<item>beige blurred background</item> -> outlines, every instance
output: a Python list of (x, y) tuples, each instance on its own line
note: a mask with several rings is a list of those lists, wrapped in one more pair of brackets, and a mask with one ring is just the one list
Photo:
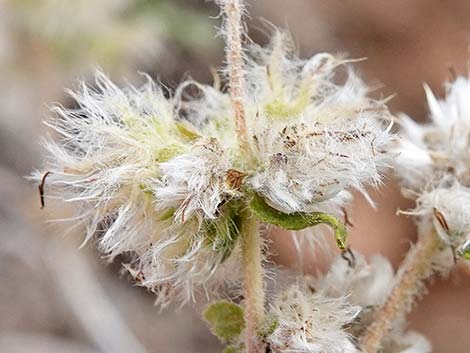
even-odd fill
[[(47, 219), (66, 216), (69, 211), (52, 205), (41, 211), (37, 187), (24, 179), (34, 168), (40, 168), (43, 157), (40, 138), (48, 132), (42, 121), (47, 120), (48, 106), (54, 103), (71, 104), (63, 88), (73, 88), (79, 78), (88, 80), (98, 65), (116, 81), (138, 83), (143, 79), (137, 72), (144, 70), (170, 87), (175, 87), (185, 74), (204, 82), (211, 82), (210, 68), (220, 65), (223, 58), (222, 41), (214, 38), (216, 31), (218, 10), (214, 3), (200, 0), (4, 0), (0, 2), (0, 352), (133, 353), (207, 353), (220, 351), (220, 347), (199, 319), (197, 305), (177, 311), (172, 307), (162, 312), (154, 307), (152, 295), (131, 285), (127, 278), (119, 275), (119, 264), (105, 265), (90, 245), (80, 249), (80, 236), (65, 223), (50, 224)], [(367, 61), (357, 64), (365, 79), (375, 87), (378, 95), (396, 94), (390, 105), (395, 112), (404, 112), (420, 120), (427, 118), (422, 83), (427, 81), (435, 91), (442, 94), (442, 82), (450, 77), (449, 68), (460, 74), (467, 74), (468, 50), (470, 34), (470, 2), (466, 0), (395, 0), (252, 0), (248, 5), (250, 35), (256, 42), (267, 43), (271, 23), (290, 30), (302, 57), (321, 51), (346, 52), (352, 57), (368, 57)], [(414, 310), (412, 326), (429, 335), (436, 352), (469, 353), (470, 337), (467, 333), (470, 322), (470, 279), (461, 271), (431, 285), (431, 294)], [(395, 216), (396, 207), (409, 207), (399, 197), (397, 188), (389, 182), (383, 191), (374, 194), (380, 211), (375, 213), (359, 198), (351, 215), (353, 219), (352, 240), (354, 247), (367, 253), (380, 252), (390, 257), (396, 266), (403, 257), (415, 231), (410, 221)], [(274, 234), (273, 260), (294, 267), (294, 246), (284, 234)], [(314, 271), (317, 266), (310, 256), (305, 262), (304, 271)]]

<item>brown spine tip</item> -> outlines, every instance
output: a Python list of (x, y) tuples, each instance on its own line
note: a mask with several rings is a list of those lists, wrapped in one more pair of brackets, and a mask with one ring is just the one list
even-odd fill
[(42, 210), (45, 206), (44, 193), (44, 187), (47, 176), (52, 172), (48, 171), (42, 176), (41, 182), (38, 186), (39, 193), (40, 197), (41, 208)]

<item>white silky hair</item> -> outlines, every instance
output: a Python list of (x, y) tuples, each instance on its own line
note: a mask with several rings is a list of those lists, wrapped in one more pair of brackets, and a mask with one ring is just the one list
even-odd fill
[(454, 266), (455, 256), (461, 251), (467, 251), (467, 245), (470, 239), (470, 212), (468, 211), (470, 206), (470, 189), (456, 182), (449, 187), (446, 182), (443, 186), (424, 191), (417, 199), (417, 205), (415, 209), (404, 213), (417, 217), (419, 224), (424, 226), (427, 222), (432, 225), (444, 244), (448, 245), (435, 257), (433, 266), (435, 270), (445, 274)]
[(335, 297), (347, 294), (350, 302), (361, 307), (374, 306), (381, 305), (392, 289), (394, 276), (394, 272), (390, 263), (385, 257), (378, 255), (373, 256), (368, 263), (362, 254), (354, 252), (354, 264), (352, 267), (343, 257), (337, 257), (332, 264), (327, 274), (313, 279), (313, 285), (316, 290), (326, 296)]
[(350, 335), (342, 328), (355, 319), (361, 308), (349, 303), (346, 297), (330, 298), (314, 293), (294, 285), (284, 292), (280, 293), (272, 305), (269, 312), (277, 322), (277, 327), (267, 340), (273, 352), (294, 353), (360, 353), (352, 342)]
[[(140, 284), (156, 292), (181, 296), (185, 301), (194, 297), (193, 289), (199, 287), (207, 291), (210, 280), (221, 279), (216, 273), (225, 258), (207, 235), (212, 222), (223, 222), (215, 227), (215, 236), (228, 231), (231, 220), (224, 220), (223, 207), (233, 200), (245, 201), (254, 192), (259, 194), (274, 208), (284, 213), (320, 211), (343, 217), (343, 207), (352, 200), (351, 187), (364, 192), (366, 185), (378, 186), (393, 154), (388, 150), (395, 137), (390, 132), (391, 118), (383, 102), (368, 98), (369, 90), (350, 68), (346, 60), (323, 53), (306, 60), (296, 58), (285, 35), (278, 33), (268, 49), (253, 47), (247, 57), (245, 105), (249, 149), (239, 149), (228, 93), (191, 81), (183, 82), (172, 95), (148, 77), (146, 84), (139, 88), (131, 86), (120, 88), (110, 81), (101, 71), (97, 71), (94, 89), (82, 83), (77, 92), (68, 91), (79, 107), (71, 110), (60, 106), (53, 107), (56, 117), (49, 125), (59, 136), (59, 140), (47, 139), (48, 159), (45, 168), (45, 198), (58, 198), (77, 205), (75, 221), (83, 223), (86, 228), (85, 242), (98, 234), (98, 248), (110, 260), (121, 254), (131, 255), (128, 268)], [(189, 85), (198, 87), (200, 95), (189, 98), (185, 92)], [(338, 82), (336, 71), (344, 68), (344, 83)], [(233, 184), (229, 179), (230, 172), (238, 173), (240, 179)], [(44, 172), (37, 172), (32, 178), (42, 184)]]
[[(307, 60), (301, 60), (293, 55), (286, 35), (278, 32), (270, 49), (257, 48), (258, 58), (249, 63), (248, 78), (253, 109), (248, 124), (256, 142), (254, 146), (261, 169), (249, 181), (254, 190), (263, 195), (272, 206), (285, 213), (317, 211), (323, 207), (342, 206), (350, 199), (344, 190), (355, 188), (362, 191), (365, 184), (376, 186), (380, 184), (382, 173), (388, 168), (392, 155), (387, 151), (393, 139), (389, 114), (382, 101), (375, 101), (368, 96), (368, 89), (344, 60), (325, 53), (320, 53)], [(334, 82), (342, 67), (346, 76), (342, 85)]]
[(431, 187), (438, 187), (444, 179), (449, 179), (449, 175), (456, 181), (470, 188), (470, 169), (467, 162), (470, 156), (470, 142), (468, 137), (470, 133), (470, 79), (459, 76), (454, 82), (446, 84), (447, 97), (442, 100), (436, 98), (429, 87), (425, 84), (425, 89), (430, 115), (430, 123), (418, 124), (408, 117), (402, 115), (401, 122), (403, 138), (397, 149), (396, 169), (405, 187), (420, 192)]
[[(206, 174), (194, 173), (193, 179), (198, 178), (204, 182), (218, 175), (209, 163), (201, 163), (201, 157), (210, 159), (211, 154), (198, 157), (174, 130), (176, 104), (165, 97), (163, 91), (150, 80), (141, 88), (130, 87), (122, 90), (116, 86), (101, 72), (96, 72), (96, 91), (82, 84), (79, 93), (69, 92), (79, 105), (79, 109), (71, 110), (56, 106), (57, 119), (48, 124), (61, 136), (60, 142), (50, 139), (45, 143), (49, 154), (47, 169), (49, 173), (45, 182), (46, 201), (50, 198), (58, 198), (76, 205), (77, 216), (71, 220), (85, 224), (86, 230), (85, 242), (98, 233), (98, 247), (105, 256), (111, 259), (120, 254), (131, 254), (132, 269), (140, 284), (155, 291), (168, 282), (185, 294), (183, 300), (188, 300), (193, 296), (192, 289), (194, 285), (207, 282), (220, 259), (219, 255), (211, 252), (204, 243), (200, 228), (200, 221), (192, 221), (180, 226), (161, 218), (166, 210), (154, 205), (161, 195), (165, 197), (162, 187), (172, 176), (167, 165), (155, 163), (156, 155), (170, 146), (179, 151), (187, 153), (190, 165), (200, 170), (206, 166)], [(195, 206), (190, 208), (189, 219), (194, 209), (210, 210), (210, 205), (205, 207), (202, 201), (194, 198)], [(36, 172), (33, 177), (39, 183), (43, 177), (43, 173)], [(166, 203), (177, 204), (173, 198), (167, 197)], [(207, 190), (203, 189), (202, 197), (206, 196)]]
[(199, 142), (190, 152), (178, 156), (166, 162), (160, 163), (160, 170), (162, 174), (162, 181), (158, 180), (152, 190), (156, 198), (156, 207), (163, 209), (170, 207), (178, 207), (175, 214), (175, 219), (182, 221), (187, 217), (191, 217), (195, 212), (200, 211), (201, 215), (209, 219), (216, 219), (219, 204), (231, 195), (237, 194), (228, 185), (225, 180), (227, 172), (230, 168), (230, 162), (224, 155), (218, 143), (214, 138), (208, 141)]
[[(263, 48), (253, 45), (247, 58), (245, 106), (247, 128), (255, 166), (242, 158), (237, 163), (252, 171), (246, 180), (253, 190), (262, 195), (271, 206), (285, 213), (318, 211), (326, 207), (335, 214), (341, 214), (340, 210), (350, 199), (347, 189), (355, 188), (364, 193), (365, 185), (379, 186), (384, 173), (390, 166), (394, 154), (389, 151), (396, 137), (390, 132), (393, 119), (385, 105), (385, 101), (375, 100), (369, 96), (369, 89), (358, 77), (345, 60), (326, 53), (320, 53), (307, 60), (303, 60), (293, 55), (292, 46), (285, 33), (279, 32), (274, 35), (271, 47)], [(200, 90), (199, 98), (182, 104), (206, 135), (217, 138), (228, 155), (238, 157), (232, 148), (237, 144), (230, 103), (226, 96), (216, 89), (190, 82)], [(341, 74), (345, 75), (344, 83), (336, 82)]]
[[(337, 256), (326, 274), (313, 277), (306, 277), (307, 286), (314, 289), (315, 293), (326, 298), (346, 298), (350, 305), (360, 308), (356, 319), (349, 325), (351, 333), (363, 332), (371, 322), (376, 311), (382, 306), (390, 293), (395, 283), (395, 273), (389, 260), (382, 256), (376, 254), (367, 261), (364, 255), (354, 251), (354, 261), (352, 265), (341, 256)], [(431, 345), (425, 337), (417, 332), (405, 330), (406, 320), (398, 320), (390, 334), (385, 338), (382, 350), (385, 353), (430, 353)]]
[(454, 82), (446, 84), (446, 99), (437, 99), (426, 84), (425, 91), (429, 109), (430, 122), (423, 124), (418, 124), (408, 117), (402, 115), (401, 124), (403, 137), (396, 150), (399, 155), (396, 161), (396, 170), (402, 184), (404, 195), (417, 201), (415, 210), (401, 212), (414, 216), (420, 228), (426, 229), (432, 226), (446, 246), (433, 259), (434, 270), (445, 273), (453, 267), (456, 257), (463, 255), (468, 251), (467, 247), (470, 231), (470, 213), (469, 209), (470, 189), (470, 167), (468, 161), (470, 157), (470, 79), (466, 77), (458, 77)]

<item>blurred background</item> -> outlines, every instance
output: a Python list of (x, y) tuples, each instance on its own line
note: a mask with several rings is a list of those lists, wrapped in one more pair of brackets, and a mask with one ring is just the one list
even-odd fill
[[(40, 138), (49, 132), (42, 122), (48, 118), (48, 106), (55, 103), (71, 104), (63, 89), (76, 87), (78, 79), (90, 80), (93, 70), (99, 66), (117, 82), (138, 84), (143, 78), (138, 72), (145, 71), (171, 88), (187, 76), (211, 83), (210, 68), (219, 66), (223, 59), (222, 40), (215, 38), (218, 10), (214, 3), (201, 0), (4, 0), (0, 4), (0, 352), (125, 353), (208, 353), (220, 351), (220, 347), (198, 317), (198, 306), (178, 310), (172, 307), (160, 312), (153, 304), (153, 296), (131, 285), (127, 278), (119, 275), (120, 264), (105, 265), (91, 245), (80, 249), (80, 234), (70, 230), (67, 223), (48, 223), (47, 219), (65, 217), (69, 210), (49, 207), (41, 211), (37, 187), (23, 178), (35, 168), (40, 168), (43, 157)], [(356, 64), (364, 78), (382, 95), (396, 94), (390, 105), (395, 112), (404, 112), (420, 120), (427, 119), (422, 83), (426, 82), (439, 94), (443, 93), (442, 84), (454, 72), (467, 75), (468, 71), (470, 28), (470, 2), (466, 0), (362, 0), (250, 0), (249, 35), (256, 43), (268, 42), (271, 24), (289, 29), (302, 57), (321, 51), (346, 52), (351, 57), (368, 57), (367, 61)], [(470, 323), (470, 278), (462, 271), (457, 271), (448, 278), (431, 283), (431, 293), (413, 312), (412, 327), (428, 335), (436, 352), (469, 353), (470, 337), (466, 332)], [(397, 265), (403, 257), (415, 231), (409, 221), (395, 216), (396, 207), (409, 207), (400, 197), (394, 184), (389, 182), (380, 193), (374, 193), (380, 212), (374, 212), (360, 199), (353, 208), (353, 247), (367, 253), (382, 252)], [(273, 234), (273, 260), (288, 267), (293, 265), (293, 244), (282, 234)], [(310, 259), (304, 266), (304, 271), (313, 272), (316, 265)]]

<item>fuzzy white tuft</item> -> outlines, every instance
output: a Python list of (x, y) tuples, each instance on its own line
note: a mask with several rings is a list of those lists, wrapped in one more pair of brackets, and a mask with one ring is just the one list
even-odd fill
[[(349, 326), (347, 332), (356, 338), (362, 334), (373, 321), (375, 316), (387, 299), (396, 281), (393, 269), (389, 261), (384, 257), (377, 255), (372, 257), (368, 263), (362, 254), (354, 252), (354, 263), (350, 263), (340, 256), (336, 258), (327, 274), (314, 278), (307, 278), (307, 282), (318, 294), (328, 298), (341, 298), (346, 295), (350, 304), (361, 309), (354, 321)], [(430, 352), (430, 345), (425, 337), (417, 333), (404, 330), (405, 320), (398, 320), (389, 335), (385, 338), (381, 352), (387, 353)]]
[[(417, 124), (407, 117), (402, 117), (403, 138), (397, 149), (399, 156), (396, 161), (396, 169), (404, 187), (404, 195), (415, 200), (417, 204), (416, 209), (406, 213), (416, 216), (420, 229), (431, 229), (431, 224), (437, 232), (440, 238), (446, 246), (436, 253), (433, 263), (435, 270), (443, 271), (452, 267), (458, 255), (470, 259), (470, 240), (468, 235), (470, 231), (470, 214), (469, 210), (470, 184), (470, 170), (468, 161), (470, 157), (470, 78), (459, 77), (452, 83), (446, 84), (447, 97), (443, 100), (439, 100), (434, 96), (429, 87), (425, 85), (425, 90), (430, 113), (431, 122), (424, 124)], [(450, 249), (453, 253), (449, 257)]]
[[(454, 252), (461, 255), (468, 250), (468, 243), (470, 239), (470, 202), (470, 189), (458, 183), (454, 183), (451, 187), (441, 187), (428, 191), (423, 192), (417, 200), (417, 205), (416, 209), (407, 213), (420, 217), (421, 222), (426, 222), (431, 218), (435, 228), (438, 234), (445, 244), (450, 245)], [(452, 267), (454, 260), (448, 256), (441, 254), (440, 262), (444, 265), (447, 261), (447, 268)]]
[(216, 139), (212, 139), (208, 141), (201, 141), (189, 152), (178, 156), (166, 162), (160, 163), (161, 179), (156, 180), (156, 185), (151, 189), (156, 198), (156, 205), (158, 209), (176, 208), (175, 219), (183, 221), (196, 213), (199, 218), (215, 219), (220, 205), (237, 193), (226, 183), (227, 172), (230, 168), (230, 164), (220, 147)]
[[(214, 88), (193, 83), (201, 92), (200, 99), (182, 102), (182, 107), (207, 136), (216, 138), (230, 157), (235, 157), (235, 165), (248, 172), (247, 183), (252, 189), (262, 195), (271, 206), (284, 213), (321, 211), (341, 215), (341, 208), (352, 199), (348, 189), (354, 188), (364, 192), (366, 185), (378, 186), (381, 182), (382, 175), (395, 155), (389, 151), (395, 138), (390, 132), (392, 118), (383, 101), (376, 101), (368, 96), (369, 90), (349, 66), (347, 61), (324, 53), (318, 54), (308, 60), (301, 60), (293, 54), (293, 48), (286, 34), (278, 32), (275, 36), (270, 47), (265, 49), (253, 45), (247, 58), (245, 105), (246, 128), (251, 155), (236, 150), (237, 140), (233, 116), (234, 112), (227, 95)], [(339, 81), (340, 74), (345, 74), (344, 82)]]
[[(50, 125), (60, 136), (59, 142), (49, 140), (46, 145), (49, 152), (44, 190), (46, 198), (57, 198), (77, 204), (78, 218), (87, 228), (86, 241), (98, 234), (98, 247), (109, 259), (121, 254), (130, 254), (132, 261), (130, 267), (137, 280), (143, 285), (163, 293), (185, 293), (184, 298), (191, 298), (194, 285), (205, 285), (238, 245), (237, 241), (241, 224), (240, 216), (254, 193), (258, 193), (273, 207), (285, 213), (319, 211), (342, 216), (342, 207), (351, 200), (351, 187), (363, 191), (366, 184), (377, 186), (392, 155), (388, 150), (394, 137), (390, 132), (389, 114), (382, 102), (367, 97), (368, 90), (344, 61), (327, 54), (318, 54), (306, 62), (294, 56), (285, 35), (277, 34), (270, 49), (252, 48), (244, 78), (246, 82), (237, 98), (243, 99), (243, 110), (238, 110), (228, 93), (190, 81), (184, 82), (171, 97), (151, 80), (141, 88), (118, 88), (101, 71), (96, 74), (95, 89), (82, 85), (78, 93), (69, 92), (80, 108), (73, 110), (56, 107), (57, 119)], [(184, 93), (189, 84), (196, 86), (202, 92), (198, 98), (187, 98)], [(345, 67), (345, 80), (341, 83), (336, 71)], [(37, 172), (33, 178), (41, 184), (44, 173)], [(240, 141), (237, 131), (243, 128), (247, 135)], [(236, 124), (234, 117), (237, 113), (244, 118)]]
[(351, 305), (345, 297), (333, 298), (326, 298), (319, 294), (313, 294), (294, 285), (286, 291), (280, 294), (271, 307), (270, 314), (278, 324), (272, 334), (267, 337), (267, 341), (272, 351), (276, 353), (355, 353), (359, 352), (351, 341), (349, 334), (342, 327), (352, 322), (360, 311), (359, 307)]
[(470, 131), (470, 82), (468, 78), (459, 77), (453, 83), (446, 85), (447, 97), (444, 101), (436, 99), (429, 87), (425, 86), (426, 95), (430, 112), (431, 122), (423, 125), (417, 124), (407, 117), (402, 118), (403, 141), (398, 148), (399, 156), (396, 167), (399, 175), (403, 180), (405, 186), (419, 192), (427, 188), (439, 186), (442, 180), (452, 178), (465, 186), (470, 187), (470, 170), (467, 162), (470, 157), (470, 142), (468, 138)]
[[(214, 141), (192, 143), (194, 127), (188, 125), (183, 129), (175, 115), (177, 103), (164, 97), (164, 93), (151, 80), (139, 90), (133, 87), (121, 90), (108, 80), (102, 72), (96, 74), (96, 91), (83, 85), (79, 93), (70, 93), (80, 107), (74, 111), (60, 107), (54, 108), (58, 116), (50, 126), (57, 131), (61, 139), (59, 143), (49, 140), (46, 145), (50, 155), (47, 167), (48, 175), (45, 181), (45, 197), (61, 199), (75, 204), (78, 215), (72, 221), (85, 223), (87, 240), (98, 234), (98, 248), (111, 259), (120, 254), (130, 254), (132, 263), (130, 269), (139, 283), (161, 293), (180, 293), (185, 300), (192, 297), (192, 285), (206, 283), (225, 255), (213, 249), (218, 246), (212, 233), (218, 231), (228, 235), (231, 219), (224, 219), (224, 211), (217, 208), (232, 194), (224, 181), (228, 163)], [(205, 221), (214, 219), (218, 210), (221, 221), (212, 227)], [(44, 173), (36, 172), (34, 179), (40, 183)], [(209, 230), (213, 237), (208, 239)]]
[(409, 331), (398, 336), (395, 334), (393, 335), (394, 339), (389, 339), (381, 350), (385, 353), (432, 353), (432, 348), (431, 343), (422, 335), (413, 331)]
[[(261, 170), (250, 179), (251, 186), (268, 200), (272, 206), (283, 212), (311, 212), (329, 205), (342, 206), (349, 198), (346, 189), (355, 188), (362, 191), (364, 184), (379, 185), (381, 174), (388, 166), (391, 156), (388, 150), (393, 137), (390, 133), (390, 122), (384, 122), (390, 117), (383, 103), (367, 97), (368, 89), (348, 66), (346, 61), (323, 53), (304, 61), (294, 56), (286, 34), (277, 33), (270, 49), (257, 49), (257, 60), (252, 60), (247, 74), (252, 102), (249, 124), (255, 151)], [(342, 84), (337, 77), (342, 67), (346, 76)]]
[(315, 289), (326, 296), (332, 297), (336, 297), (347, 294), (351, 303), (362, 307), (377, 306), (382, 304), (392, 288), (394, 275), (393, 269), (389, 261), (385, 258), (379, 255), (373, 256), (368, 264), (364, 256), (354, 251), (354, 266), (350, 266), (350, 264), (341, 257), (336, 258), (327, 274), (324, 276), (314, 279), (313, 285)]

